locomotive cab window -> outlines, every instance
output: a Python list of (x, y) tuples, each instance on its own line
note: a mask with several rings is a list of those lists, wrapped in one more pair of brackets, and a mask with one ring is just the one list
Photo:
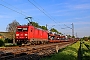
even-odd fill
[(22, 31), (22, 28), (17, 28), (17, 31)]
[(21, 32), (24, 31), (28, 31), (28, 28), (17, 28), (17, 31)]
[(28, 31), (28, 28), (23, 28), (23, 31)]

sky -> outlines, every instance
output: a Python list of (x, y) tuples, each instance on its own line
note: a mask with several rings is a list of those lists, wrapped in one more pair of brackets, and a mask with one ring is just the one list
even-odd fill
[[(72, 28), (72, 24), (71, 26), (72, 22), (74, 26), (74, 35), (78, 37), (90, 36), (90, 0), (0, 0), (0, 32), (4, 32), (6, 31), (6, 27), (15, 20), (21, 24), (21, 25), (23, 24), (27, 24), (28, 22), (29, 21), (24, 18), (28, 17), (32, 17), (32, 21), (35, 22), (37, 22), (39, 25), (44, 26), (47, 24), (48, 28), (49, 29), (54, 28), (58, 30), (60, 32), (66, 35), (72, 35), (72, 29), (69, 29)], [(69, 27), (70, 27), (70, 28), (66, 28)]]

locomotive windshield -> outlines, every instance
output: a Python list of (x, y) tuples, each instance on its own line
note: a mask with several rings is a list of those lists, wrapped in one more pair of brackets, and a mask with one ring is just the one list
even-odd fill
[(22, 28), (17, 28), (17, 31), (22, 31)]
[(17, 28), (17, 31), (21, 32), (22, 31), (28, 31), (28, 28)]
[(28, 28), (23, 28), (23, 31), (28, 31)]

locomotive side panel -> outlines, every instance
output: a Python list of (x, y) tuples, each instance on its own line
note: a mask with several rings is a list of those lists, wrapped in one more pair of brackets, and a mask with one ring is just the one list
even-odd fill
[(34, 31), (34, 37), (36, 41), (38, 38), (38, 29), (36, 27)]
[(47, 31), (43, 31), (43, 38), (44, 40), (48, 40), (48, 32)]
[(48, 33), (47, 32), (42, 30), (43, 29), (40, 29), (30, 26), (28, 32), (29, 30), (28, 35), (29, 39), (27, 40), (29, 40), (31, 44), (38, 44), (43, 43), (47, 41), (48, 41)]
[(28, 40), (29, 40), (33, 39), (34, 33), (34, 27), (33, 26), (29, 26), (28, 30), (29, 28), (28, 33)]
[(42, 34), (42, 30), (39, 30), (39, 34), (41, 41), (43, 37)]

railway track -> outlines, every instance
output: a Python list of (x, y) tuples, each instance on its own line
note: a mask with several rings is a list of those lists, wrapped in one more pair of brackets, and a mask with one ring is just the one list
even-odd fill
[[(10, 47), (0, 48), (0, 60), (10, 60), (19, 58), (23, 56), (29, 56), (30, 59), (30, 55), (34, 55), (33, 54), (40, 57), (42, 56), (46, 56), (56, 52), (56, 51), (69, 45), (74, 43), (76, 41), (71, 41), (73, 42), (66, 42), (56, 43), (41, 45), (37, 45), (25, 46), (21, 47), (23, 46), (19, 47), (19, 46), (14, 47)], [(58, 46), (58, 48), (55, 47)], [(33, 59), (32, 58), (32, 60), (33, 60)]]

